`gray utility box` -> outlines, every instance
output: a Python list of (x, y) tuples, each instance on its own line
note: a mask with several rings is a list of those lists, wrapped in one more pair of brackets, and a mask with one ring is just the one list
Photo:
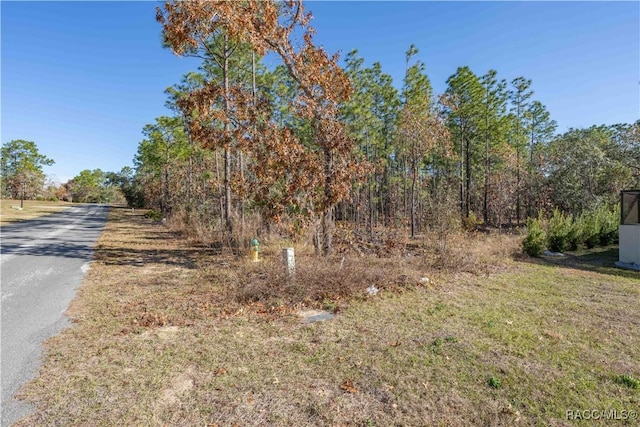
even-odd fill
[(623, 264), (635, 267), (640, 270), (640, 190), (629, 190), (621, 192), (621, 214), (619, 230), (619, 264)]

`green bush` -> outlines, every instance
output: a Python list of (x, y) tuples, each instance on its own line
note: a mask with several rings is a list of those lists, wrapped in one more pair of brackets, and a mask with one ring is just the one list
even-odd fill
[(537, 219), (529, 218), (527, 221), (527, 235), (522, 243), (523, 247), (523, 251), (531, 256), (537, 257), (540, 256), (545, 249), (547, 241), (546, 233), (542, 226), (542, 222), (541, 219)]
[(159, 212), (154, 210), (150, 210), (146, 212), (145, 211), (144, 217), (150, 219), (151, 219), (154, 221), (161, 221), (162, 217), (162, 214)]
[(572, 220), (570, 216), (566, 216), (557, 209), (555, 209), (552, 217), (550, 218), (547, 229), (547, 242), (549, 250), (555, 252), (562, 252), (569, 247), (569, 236), (572, 229)]
[(611, 211), (602, 208), (598, 211), (600, 219), (599, 244), (602, 246), (607, 246), (616, 242), (618, 237), (618, 226), (620, 213), (619, 211), (619, 207)]
[(571, 251), (576, 251), (584, 242), (584, 235), (583, 224), (580, 217), (569, 217), (570, 227), (567, 237), (567, 249)]
[(477, 216), (473, 211), (470, 211), (467, 217), (463, 219), (463, 227), (464, 227), (466, 231), (472, 231), (476, 230), (478, 226), (482, 223), (481, 222)]
[(588, 249), (594, 248), (600, 241), (600, 216), (597, 211), (591, 211), (589, 212), (583, 212), (580, 217), (580, 220), (582, 224), (583, 232), (582, 238), (585, 244)]

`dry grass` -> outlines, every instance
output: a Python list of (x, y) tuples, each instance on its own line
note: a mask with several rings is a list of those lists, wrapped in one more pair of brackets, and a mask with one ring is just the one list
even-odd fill
[(73, 203), (45, 201), (27, 200), (23, 201), (23, 208), (20, 210), (21, 200), (3, 199), (0, 202), (0, 226), (25, 220), (39, 217), (63, 210), (74, 205)]
[[(406, 242), (392, 255), (342, 253), (333, 259), (318, 261), (307, 247), (297, 246), (297, 272), (294, 280), (280, 272), (279, 245), (266, 245), (262, 263), (256, 264), (205, 248), (192, 247), (162, 226), (129, 211), (114, 209), (97, 249), (96, 259), (69, 313), (75, 325), (48, 342), (46, 362), (39, 377), (22, 390), (22, 395), (36, 405), (37, 413), (17, 424), (21, 426), (39, 425), (241, 425), (254, 426), (529, 425), (576, 425), (565, 420), (566, 410), (640, 410), (640, 391), (621, 378), (640, 379), (640, 274), (620, 272), (603, 263), (591, 269), (590, 253), (562, 263), (511, 258), (519, 239), (505, 236), (452, 237), (445, 245), (430, 241)], [(304, 307), (321, 307), (338, 312), (335, 320), (304, 325), (295, 312)], [(373, 298), (364, 291), (371, 283), (382, 291)], [(604, 421), (589, 421), (583, 425), (604, 425)]]

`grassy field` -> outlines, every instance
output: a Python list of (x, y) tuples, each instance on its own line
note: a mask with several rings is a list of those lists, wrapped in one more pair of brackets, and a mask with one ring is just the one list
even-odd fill
[(0, 226), (9, 224), (15, 222), (31, 219), (46, 215), (63, 210), (73, 205), (73, 203), (29, 200), (24, 200), (22, 209), (20, 209), (21, 204), (21, 200), (3, 199), (0, 202)]
[[(638, 425), (634, 417), (640, 409), (640, 273), (613, 269), (617, 251), (609, 248), (551, 259), (534, 260), (513, 255), (518, 246), (518, 237), (478, 236), (471, 239), (455, 270), (438, 270), (421, 255), (383, 258), (356, 255), (319, 262), (300, 248), (295, 281), (279, 274), (279, 248), (265, 245), (264, 260), (256, 265), (203, 247), (195, 247), (136, 212), (112, 208), (106, 230), (98, 244), (96, 258), (68, 314), (74, 325), (48, 341), (45, 362), (39, 377), (22, 389), (22, 397), (36, 404), (37, 413), (17, 425), (284, 426), (401, 426), (538, 425), (542, 426), (607, 425), (606, 415), (619, 418), (615, 425)], [(334, 320), (304, 325), (296, 311), (310, 307), (329, 309), (337, 313)], [(368, 283), (382, 290), (373, 297), (364, 292)], [(593, 420), (572, 420), (576, 415)]]

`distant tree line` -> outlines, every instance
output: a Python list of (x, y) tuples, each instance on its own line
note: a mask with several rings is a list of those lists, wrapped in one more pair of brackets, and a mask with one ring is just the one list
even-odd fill
[(99, 169), (81, 171), (77, 176), (63, 184), (56, 183), (46, 177), (42, 167), (54, 164), (54, 160), (40, 153), (35, 141), (13, 140), (2, 145), (0, 163), (0, 173), (2, 198), (35, 200), (70, 201), (85, 203), (125, 203), (124, 194), (127, 190), (127, 174), (133, 175), (133, 170), (125, 167), (120, 173), (104, 172)]

